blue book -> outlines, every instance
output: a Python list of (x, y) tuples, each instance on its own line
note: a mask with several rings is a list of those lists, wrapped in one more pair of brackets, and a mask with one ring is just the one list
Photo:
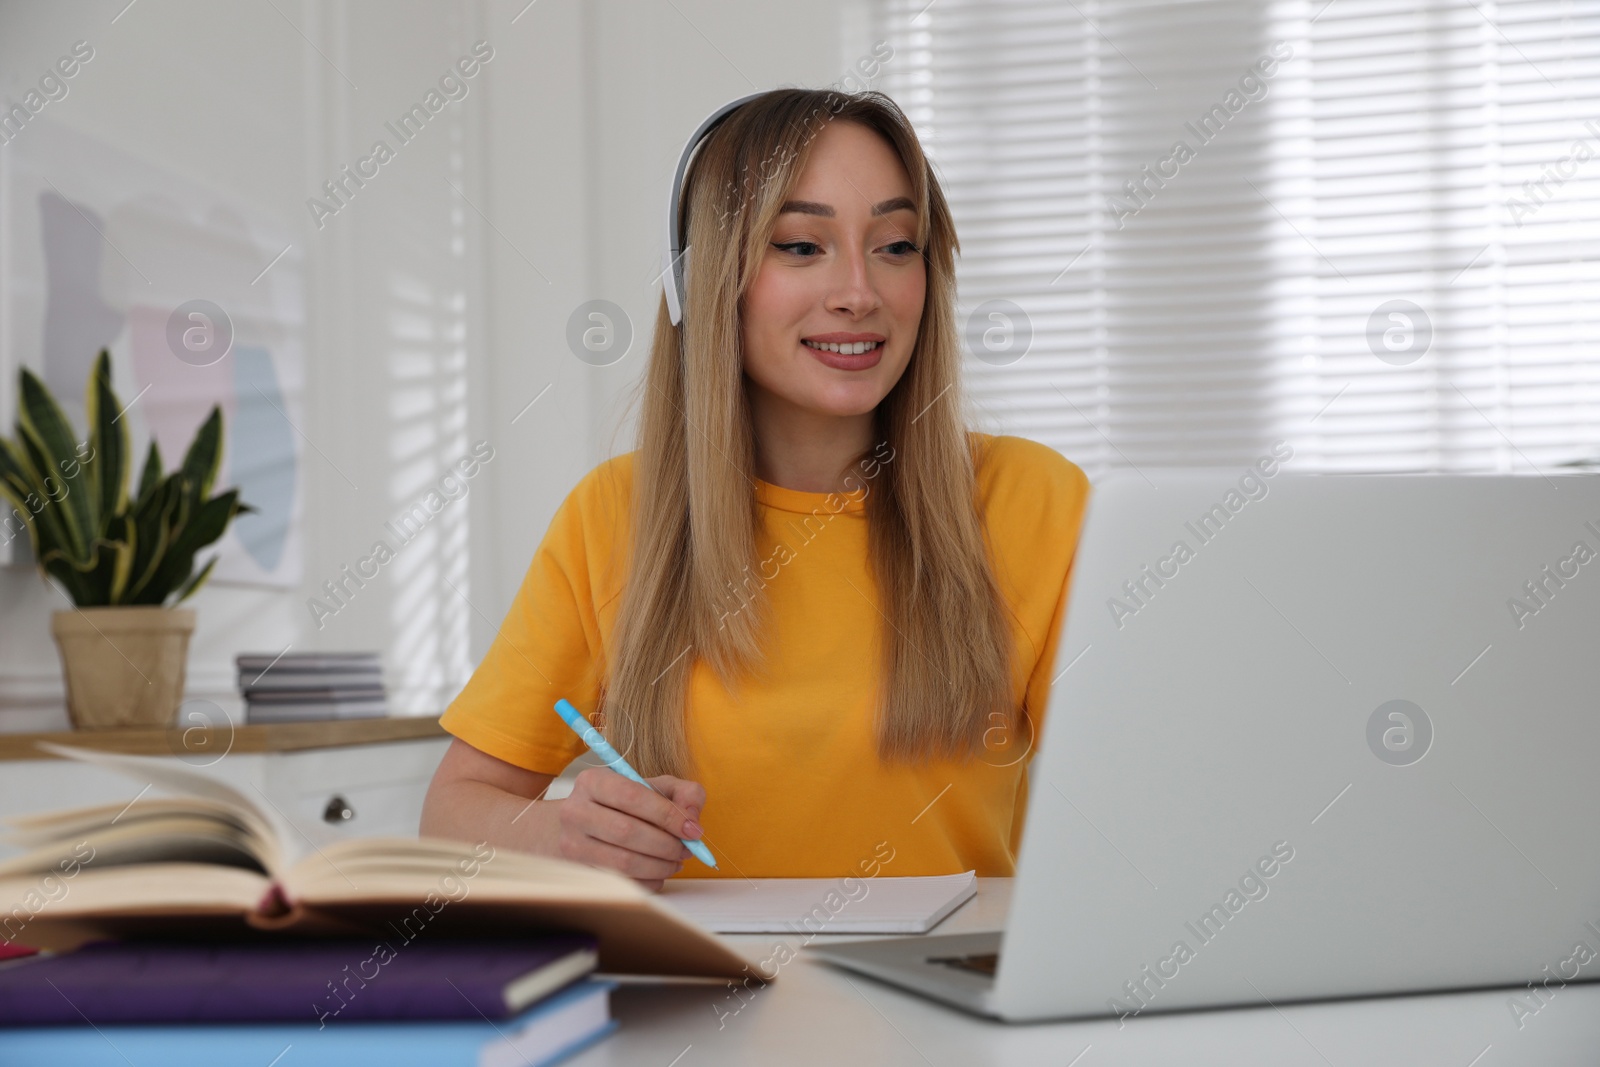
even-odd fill
[(497, 1021), (395, 1022), (328, 1021), (320, 1027), (315, 1023), (80, 1026), (0, 1029), (0, 1064), (10, 1067), (212, 1067), (223, 1064), (247, 1064), (256, 1067), (353, 1067), (376, 1063), (388, 1067), (549, 1067), (608, 1035), (618, 1025), (610, 1016), (609, 995), (616, 982), (590, 977), (567, 987), (519, 1015)]

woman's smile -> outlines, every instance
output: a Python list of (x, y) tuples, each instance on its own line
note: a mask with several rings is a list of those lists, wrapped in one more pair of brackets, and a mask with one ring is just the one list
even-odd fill
[(848, 371), (856, 371), (868, 369), (876, 365), (882, 357), (885, 341), (880, 335), (863, 335), (853, 337), (842, 335), (825, 335), (830, 339), (803, 338), (800, 343), (818, 361), (832, 368)]

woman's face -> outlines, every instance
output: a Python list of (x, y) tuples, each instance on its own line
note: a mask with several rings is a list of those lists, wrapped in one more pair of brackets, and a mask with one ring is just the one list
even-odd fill
[[(816, 137), (811, 154), (779, 216), (754, 281), (741, 303), (744, 371), (757, 401), (775, 401), (816, 415), (857, 416), (873, 411), (903, 374), (915, 344), (925, 296), (925, 260), (913, 242), (917, 220), (909, 178), (895, 151), (875, 132), (854, 122), (829, 121)], [(854, 343), (843, 352), (820, 350), (813, 345), (826, 342)]]

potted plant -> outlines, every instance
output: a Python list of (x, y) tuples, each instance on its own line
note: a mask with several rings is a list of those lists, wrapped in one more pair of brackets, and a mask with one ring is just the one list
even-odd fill
[(28, 368), (22, 368), (15, 441), (0, 437), (0, 491), (23, 517), (41, 574), (56, 580), (76, 607), (53, 613), (52, 631), (62, 659), (69, 714), (76, 729), (174, 725), (183, 693), (189, 639), (196, 623), (194, 610), (175, 607), (201, 588), (216, 562), (215, 556), (196, 572), (195, 553), (220, 538), (236, 514), (257, 510), (239, 500), (237, 488), (210, 495), (222, 454), (221, 406), (214, 406), (197, 432), (179, 469), (164, 475), (159, 447), (152, 438), (135, 494), (130, 494), (127, 426), (111, 382), (109, 351), (100, 351), (85, 391), (89, 438), (82, 444), (49, 389)]

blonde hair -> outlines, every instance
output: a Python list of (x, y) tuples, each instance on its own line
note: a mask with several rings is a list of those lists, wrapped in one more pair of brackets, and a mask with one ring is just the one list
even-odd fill
[(702, 657), (729, 689), (760, 657), (767, 603), (757, 588), (748, 607), (729, 613), (729, 594), (756, 561), (760, 514), (755, 496), (754, 431), (742, 368), (739, 302), (759, 269), (780, 209), (805, 165), (815, 135), (830, 121), (851, 121), (876, 132), (896, 151), (911, 181), (928, 281), (918, 338), (904, 374), (874, 412), (878, 457), (887, 442), (890, 460), (879, 465), (865, 502), (871, 567), (884, 620), (877, 732), (880, 759), (907, 762), (975, 754), (998, 719), (1014, 726), (1009, 616), (988, 558), (976, 494), (975, 448), (962, 415), (953, 265), (958, 243), (948, 205), (910, 123), (890, 98), (876, 91), (851, 94), (790, 88), (771, 91), (734, 110), (702, 143), (684, 179), (683, 210), (690, 265), (684, 321), (675, 327), (662, 297), (644, 381), (634, 479), (630, 559), (600, 701), (607, 733), (643, 774), (693, 775), (684, 722), (684, 701), (692, 659)]

